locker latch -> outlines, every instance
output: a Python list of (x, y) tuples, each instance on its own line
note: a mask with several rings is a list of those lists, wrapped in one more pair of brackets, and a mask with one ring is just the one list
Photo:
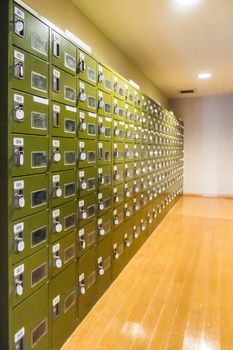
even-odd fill
[(60, 250), (60, 246), (59, 243), (54, 246), (53, 247), (53, 252), (54, 266), (59, 269), (61, 268), (63, 264), (62, 265), (62, 261), (59, 254)]
[(125, 245), (128, 249), (131, 245), (131, 243), (129, 239), (127, 234), (125, 234), (124, 239)]
[(117, 244), (114, 244), (113, 249), (113, 255), (116, 260), (118, 260), (120, 256), (120, 253), (119, 255)]
[(84, 274), (83, 273), (80, 277), (79, 275), (79, 289), (81, 294), (84, 295), (86, 294), (85, 278)]
[(24, 117), (24, 112), (23, 105), (21, 104), (17, 104), (14, 109), (14, 119), (17, 121), (23, 121)]
[(21, 223), (14, 225), (14, 229), (13, 227), (14, 233), (14, 239), (15, 245), (14, 243), (15, 249), (13, 249), (17, 252), (21, 252), (25, 249), (24, 234), (24, 223)]
[(85, 115), (80, 113), (80, 131), (85, 131), (87, 129), (87, 125), (85, 119)]
[(98, 271), (99, 275), (103, 276), (105, 272), (104, 269), (103, 263), (103, 259), (104, 258), (100, 257), (98, 259)]
[(104, 97), (100, 97), (99, 99), (98, 106), (100, 109), (104, 109), (105, 105), (103, 98)]
[(58, 210), (54, 210), (52, 216), (53, 214), (53, 222), (54, 232), (56, 233), (60, 233), (62, 231), (63, 227), (60, 220), (59, 215), (60, 217), (60, 209), (56, 209)]
[(14, 207), (17, 208), (23, 208), (25, 205), (24, 190), (24, 186), (23, 181), (19, 181), (21, 182), (15, 182), (14, 185)]
[(83, 161), (85, 161), (87, 157), (84, 146), (83, 148), (80, 149), (80, 159)]
[(53, 198), (60, 198), (62, 195), (62, 191), (60, 183), (60, 175), (54, 175), (53, 178)]
[(99, 223), (99, 232), (100, 236), (104, 236), (105, 232), (105, 230), (102, 223)]
[(24, 54), (21, 53), (17, 51), (14, 51), (14, 76), (19, 79), (24, 79)]
[(102, 83), (103, 82), (105, 78), (103, 72), (99, 72), (98, 78), (98, 82)]
[(60, 91), (60, 72), (57, 70), (53, 69), (53, 91), (58, 92)]
[(14, 156), (14, 165), (21, 166), (24, 164), (24, 139), (22, 138), (13, 138)]
[(21, 296), (23, 295), (24, 287), (24, 264), (22, 264), (14, 269), (15, 285), (15, 289), (16, 295)]
[(102, 197), (99, 196), (99, 210), (102, 211), (104, 210), (104, 205)]
[[(84, 236), (84, 232), (80, 233), (82, 234), (79, 234), (79, 238), (80, 248), (84, 250), (86, 247), (86, 241)], [(80, 230), (82, 231), (84, 230)]]

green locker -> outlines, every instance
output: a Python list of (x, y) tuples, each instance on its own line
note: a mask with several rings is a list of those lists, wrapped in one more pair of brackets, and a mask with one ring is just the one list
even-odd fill
[(124, 168), (124, 164), (117, 164), (113, 165), (113, 182), (114, 186), (119, 184), (119, 183), (123, 182), (125, 172)]
[(136, 140), (136, 135), (135, 128), (134, 124), (131, 124), (125, 123), (125, 140), (128, 142), (135, 142)]
[(49, 228), (48, 209), (37, 214), (32, 215), (20, 220), (15, 221), (9, 224), (9, 246), (11, 257), (12, 264), (16, 264), (21, 260), (41, 249), (47, 245), (49, 232)]
[(134, 185), (133, 180), (130, 181), (124, 184), (124, 187), (125, 197), (127, 201), (128, 199), (133, 197), (134, 191)]
[(98, 137), (99, 141), (111, 141), (112, 135), (112, 119), (108, 117), (98, 117)]
[(112, 157), (111, 159), (112, 153), (112, 146), (110, 142), (100, 141), (102, 142), (98, 142), (98, 166), (102, 166), (111, 164), (111, 163)]
[(96, 167), (89, 167), (89, 168), (78, 170), (77, 174), (78, 188), (78, 194), (80, 198), (86, 196), (95, 192), (97, 188), (97, 172)]
[(98, 88), (110, 94), (112, 93), (112, 74), (110, 70), (106, 67), (100, 63), (99, 63), (97, 68), (98, 72)]
[(12, 321), (10, 325), (10, 350), (32, 349), (41, 350), (41, 349), (46, 350), (50, 349), (49, 341), (50, 337), (49, 331), (48, 310), (48, 285), (45, 285), (40, 289), (18, 306), (11, 312), (11, 317)]
[(113, 188), (113, 206), (115, 207), (124, 202), (125, 195), (125, 191), (124, 184), (122, 183), (118, 185)]
[(78, 246), (77, 252), (78, 256), (81, 256), (82, 255), (88, 250), (95, 245), (96, 241), (97, 231), (97, 223), (95, 219), (93, 219), (93, 220), (78, 230), (77, 235), (77, 248)]
[(96, 256), (97, 282), (96, 280), (97, 288), (97, 297), (101, 296), (111, 283), (111, 237), (107, 235), (102, 241), (97, 244), (96, 249)]
[(134, 244), (133, 232), (131, 228), (131, 224), (129, 220), (128, 222), (124, 224), (123, 229), (124, 247), (124, 265), (126, 265), (134, 255), (134, 247), (133, 242)]
[(102, 216), (103, 214), (111, 209), (112, 209), (112, 189), (110, 186), (109, 188), (102, 191), (98, 193), (98, 216)]
[(68, 337), (70, 336), (75, 327), (77, 297), (76, 296), (76, 282), (75, 278), (76, 272), (76, 268), (75, 263), (73, 263), (69, 266), (51, 281), (49, 291), (49, 305), (50, 319), (51, 341), (51, 350), (59, 350)]
[(57, 174), (50, 174), (50, 199), (51, 207), (54, 207), (75, 199), (76, 193), (76, 173), (72, 170), (70, 171), (64, 171)]
[(113, 138), (114, 142), (123, 142), (125, 138), (125, 123), (122, 121), (114, 120), (113, 123)]
[(59, 241), (53, 244), (50, 248), (50, 273), (52, 278), (59, 274), (62, 271), (71, 263), (75, 260), (76, 252), (76, 233), (74, 230), (73, 232), (60, 239)]
[(12, 55), (12, 72), (11, 70), (12, 88), (14, 89), (23, 91), (27, 93), (34, 94), (44, 98), (48, 98), (48, 63), (20, 49), (14, 47)]
[(9, 127), (13, 133), (19, 133), (37, 135), (47, 135), (48, 131), (48, 107), (49, 101), (46, 99), (24, 93), (20, 91), (12, 90), (12, 108), (10, 109), (9, 122)]
[(117, 98), (113, 98), (112, 103), (112, 115), (116, 120), (120, 120), (124, 121), (125, 115), (125, 105), (124, 101)]
[(76, 225), (76, 201), (71, 201), (51, 210), (50, 217), (50, 241), (53, 243), (74, 230)]
[(30, 215), (46, 209), (48, 206), (48, 174), (41, 174), (39, 175), (27, 176), (15, 178), (10, 180), (11, 191), (9, 195), (9, 213), (10, 219), (14, 221), (27, 215)]
[(49, 55), (49, 33), (50, 31), (48, 26), (26, 10), (18, 4), (14, 4), (13, 9), (13, 17), (11, 22), (12, 28), (12, 44), (44, 60), (48, 61)]
[(134, 179), (134, 163), (132, 162), (128, 162), (130, 163), (125, 163), (124, 166), (124, 173), (125, 181), (130, 181)]
[(132, 123), (130, 124), (134, 123), (134, 109), (133, 105), (129, 105), (128, 103), (125, 103), (125, 122), (128, 123)]
[(10, 139), (9, 156), (10, 176), (20, 176), (28, 174), (35, 174), (39, 173), (46, 172), (48, 167), (49, 141), (48, 137), (42, 136), (36, 136), (32, 139), (31, 135), (27, 135), (13, 134)]
[(108, 166), (98, 167), (98, 187), (99, 191), (101, 191), (105, 189), (110, 187), (112, 182), (112, 166), (110, 165), (106, 165)]
[(87, 140), (78, 140), (78, 168), (82, 168), (91, 167), (96, 165), (97, 157), (96, 151), (97, 152), (96, 146), (97, 146), (95, 142), (91, 142)]
[(73, 107), (55, 102), (52, 102), (51, 106), (50, 117), (50, 132), (52, 136), (57, 137), (66, 137), (75, 138), (76, 136), (77, 125), (76, 122), (76, 117), (77, 111), (76, 107)]
[(77, 84), (78, 104), (78, 108), (83, 110), (83, 109), (88, 111), (91, 112), (96, 113), (97, 107), (97, 90), (94, 86), (87, 83), (81, 80), (77, 79)]
[(80, 227), (91, 221), (95, 216), (97, 213), (97, 195), (94, 193), (89, 196), (79, 200), (78, 203), (78, 219), (79, 227)]
[(79, 314), (79, 319), (82, 319), (87, 313), (94, 304), (96, 300), (96, 269), (95, 246), (79, 258), (78, 265), (79, 276), (78, 277), (79, 302), (78, 304)]
[(97, 82), (97, 63), (94, 58), (87, 54), (83, 51), (77, 47), (78, 70), (78, 78), (95, 86), (96, 86)]
[(141, 176), (142, 172), (141, 166), (141, 162), (139, 161), (135, 161), (134, 164), (134, 177), (137, 178)]
[(105, 237), (111, 233), (112, 223), (112, 213), (111, 211), (106, 213), (97, 220), (97, 238), (98, 242), (105, 238)]
[(63, 36), (61, 35), (57, 32), (53, 30), (52, 29), (51, 40), (52, 40), (51, 45), (51, 63), (55, 66), (73, 75), (76, 75), (77, 66), (76, 51), (76, 46), (69, 41)]
[(62, 70), (52, 66), (51, 69), (51, 85), (52, 93), (51, 97), (53, 101), (55, 101), (66, 104), (69, 104), (74, 107), (76, 106), (76, 94), (77, 96), (76, 87), (76, 77)]
[(134, 212), (134, 202), (133, 198), (130, 199), (126, 201), (128, 202), (125, 202), (124, 207), (124, 213), (125, 215), (124, 220), (127, 221), (131, 216), (132, 218), (132, 216)]
[(113, 92), (115, 97), (120, 98), (118, 99), (124, 100), (125, 98), (125, 84), (124, 79), (119, 76), (115, 74), (113, 74), (112, 77)]
[(112, 239), (112, 264), (111, 268), (112, 272), (112, 280), (114, 280), (119, 274), (123, 268), (124, 264), (124, 227), (122, 226), (113, 232), (111, 237)]
[(103, 91), (99, 90), (98, 91), (97, 95), (98, 99), (98, 114), (104, 116), (111, 117), (112, 109), (112, 105), (111, 107), (112, 101), (112, 96), (107, 93)]
[(132, 143), (125, 143), (125, 162), (132, 162), (134, 159), (134, 144)]
[(122, 203), (117, 206), (117, 207), (113, 209), (113, 228), (114, 230), (119, 227), (124, 220), (124, 203)]
[(75, 168), (76, 166), (76, 141), (75, 139), (67, 138), (57, 138), (51, 137), (50, 142), (50, 169), (52, 172), (56, 172), (64, 170), (70, 170)]
[(97, 117), (96, 113), (86, 112), (88, 111), (83, 110), (79, 110), (78, 115), (78, 123), (77, 121), (78, 127), (78, 134), (77, 134), (79, 139), (83, 139), (96, 140), (97, 136)]
[(125, 83), (125, 99), (130, 105), (134, 106), (135, 100), (135, 95), (134, 88), (129, 84), (131, 83)]
[(47, 247), (32, 255), (15, 265), (11, 267), (10, 271), (11, 281), (9, 289), (11, 304), (14, 307), (21, 302), (47, 282), (48, 278), (48, 251)]
[(113, 146), (113, 150), (114, 164), (123, 163), (124, 161), (124, 153), (125, 155), (124, 143), (117, 142), (119, 143), (114, 143)]

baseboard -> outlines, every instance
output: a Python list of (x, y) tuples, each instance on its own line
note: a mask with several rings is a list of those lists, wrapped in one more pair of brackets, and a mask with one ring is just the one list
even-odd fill
[(218, 198), (233, 199), (233, 195), (217, 194), (211, 194), (195, 193), (183, 193), (184, 196), (197, 197), (205, 197)]

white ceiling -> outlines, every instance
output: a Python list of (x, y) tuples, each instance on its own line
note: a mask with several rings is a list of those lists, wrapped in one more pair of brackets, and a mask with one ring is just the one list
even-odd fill
[[(185, 89), (196, 89), (195, 96), (231, 93), (233, 92), (233, 0), (195, 0), (190, 4), (181, 4), (176, 0), (72, 0), (90, 20), (131, 60), (137, 65), (144, 74), (163, 92), (169, 97), (179, 97), (178, 90)], [(196, 78), (197, 73), (209, 70), (213, 75), (211, 79), (201, 81)]]

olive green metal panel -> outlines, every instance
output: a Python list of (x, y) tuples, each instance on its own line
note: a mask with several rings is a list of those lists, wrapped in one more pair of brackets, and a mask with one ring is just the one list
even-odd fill
[(97, 213), (97, 197), (96, 193), (95, 193), (83, 198), (78, 201), (78, 209), (77, 207), (78, 215), (78, 221), (79, 227), (81, 227), (92, 220), (94, 220), (93, 219)]
[(125, 105), (124, 101), (119, 99), (119, 98), (114, 97), (112, 101), (112, 114), (115, 120), (120, 120), (124, 121), (125, 115)]
[(105, 189), (110, 187), (112, 183), (112, 166), (110, 165), (105, 165), (107, 166), (103, 166), (99, 167), (98, 165), (98, 187), (99, 191), (101, 191)]
[(125, 125), (124, 121), (114, 120), (113, 123), (113, 138), (114, 142), (123, 142), (125, 138)]
[(119, 274), (123, 268), (124, 264), (124, 229), (121, 225), (118, 229), (113, 232), (111, 236), (112, 250), (112, 279), (114, 280)]
[(18, 306), (11, 312), (12, 317), (12, 322), (10, 326), (10, 350), (21, 349), (50, 350), (49, 338), (50, 339), (49, 329), (48, 312), (48, 287), (49, 286), (45, 285), (41, 288), (26, 300)]
[(87, 82), (92, 85), (96, 86), (97, 82), (97, 63), (95, 59), (88, 54), (85, 53), (85, 52), (78, 48), (77, 50), (78, 70), (78, 78)]
[(113, 230), (117, 229), (123, 222), (124, 220), (125, 211), (124, 208), (124, 203), (121, 204), (117, 206), (117, 207), (113, 209)]
[(47, 247), (43, 249), (28, 257), (22, 261), (12, 266), (10, 270), (11, 281), (9, 287), (10, 303), (13, 308), (21, 302), (47, 282), (48, 278), (48, 251)]
[(77, 171), (77, 177), (78, 193), (80, 198), (91, 194), (95, 192), (97, 189), (97, 171), (96, 167), (88, 167), (90, 168), (85, 168)]
[(112, 120), (110, 117), (106, 117), (100, 116), (98, 118), (98, 137), (99, 141), (111, 141), (112, 137)]
[(94, 304), (96, 300), (96, 267), (95, 246), (78, 259), (78, 280), (79, 302), (79, 319), (82, 319), (87, 313)]
[(11, 259), (12, 264), (15, 264), (21, 260), (24, 259), (31, 254), (43, 248), (47, 245), (49, 233), (48, 209), (37, 214), (32, 215), (20, 220), (15, 221), (10, 223), (9, 228), (9, 248)]
[(50, 74), (51, 84), (51, 88), (52, 92), (51, 97), (53, 101), (56, 101), (61, 103), (68, 104), (74, 107), (76, 106), (77, 93), (76, 90), (76, 77), (56, 67), (52, 66), (51, 67)]
[(68, 171), (65, 171), (57, 173), (50, 174), (50, 203), (51, 207), (54, 207), (75, 199), (76, 195), (76, 172), (72, 170)]
[(112, 77), (113, 92), (114, 96), (122, 100), (126, 99), (125, 98), (125, 83), (124, 79), (119, 76), (115, 74), (113, 74)]
[(10, 132), (37, 135), (48, 135), (48, 130), (49, 121), (48, 106), (49, 102), (48, 99), (40, 98), (36, 96), (30, 95), (13, 89), (11, 93), (12, 97), (12, 104), (9, 110), (9, 129), (12, 131)]
[(64, 70), (73, 75), (76, 75), (77, 66), (76, 51), (76, 46), (70, 42), (68, 40), (58, 33), (56, 31), (52, 30), (51, 37), (51, 63), (55, 66), (63, 70)]
[(125, 152), (124, 143), (116, 142), (114, 142), (113, 145), (113, 160), (114, 164), (122, 163), (124, 162), (124, 158)]
[(76, 292), (76, 268), (75, 263), (73, 263), (69, 266), (51, 281), (49, 288), (49, 303), (51, 335), (51, 350), (59, 350), (63, 344), (70, 335), (75, 328), (76, 306), (77, 301)]
[(16, 220), (23, 217), (36, 213), (45, 209), (48, 207), (48, 174), (41, 174), (39, 175), (27, 176), (15, 178), (10, 180), (10, 186), (11, 190), (9, 194), (9, 216), (12, 221)]
[(97, 94), (98, 102), (98, 107), (97, 111), (99, 115), (105, 116), (107, 117), (111, 117), (112, 109), (112, 96), (105, 92), (101, 90), (98, 90)]
[(10, 176), (18, 176), (41, 173), (48, 171), (48, 165), (49, 151), (48, 147), (49, 145), (49, 141), (48, 137), (44, 136), (34, 136), (33, 138), (29, 135), (13, 134), (10, 139), (9, 156), (9, 161), (10, 173), (9, 171)]
[(124, 164), (117, 164), (113, 165), (113, 182), (114, 186), (119, 184), (123, 182), (124, 178), (125, 171), (124, 168)]
[(78, 157), (78, 169), (83, 168), (95, 166), (97, 161), (97, 147), (96, 142), (94, 142), (87, 140), (78, 140), (77, 144), (78, 152), (77, 159)]
[(98, 88), (110, 94), (112, 93), (112, 74), (110, 70), (100, 63), (99, 63), (97, 68), (98, 74)]
[(102, 241), (97, 244), (96, 249), (96, 259), (97, 279), (97, 296), (101, 296), (111, 283), (111, 237), (107, 235)]
[(78, 127), (78, 134), (77, 134), (79, 139), (83, 139), (96, 140), (97, 138), (98, 133), (97, 130), (97, 117), (96, 113), (89, 112), (84, 110), (79, 110), (78, 113), (78, 119), (77, 123)]
[(13, 47), (12, 54), (12, 63), (10, 75), (12, 80), (12, 88), (18, 90), (37, 95), (41, 97), (48, 98), (48, 87), (49, 83), (48, 78), (48, 63), (16, 47)]
[(102, 191), (98, 193), (98, 217), (102, 216), (104, 213), (112, 209), (112, 188), (108, 187), (110, 188), (103, 190)]
[(120, 184), (119, 184), (113, 187), (113, 206), (115, 207), (119, 205), (120, 204), (124, 203), (125, 195), (125, 185), (126, 184), (122, 183)]
[(13, 9), (13, 17), (11, 21), (12, 27), (12, 41), (13, 45), (17, 46), (24, 50), (29, 52), (38, 57), (44, 60), (48, 61), (49, 57), (49, 27), (39, 19), (27, 11), (22, 7), (14, 2)]
[(76, 140), (74, 139), (69, 138), (65, 138), (51, 137), (50, 140), (50, 169), (52, 172), (56, 172), (64, 170), (70, 170), (75, 168), (77, 159)]
[(77, 248), (78, 246), (77, 252), (78, 256), (81, 256), (82, 255), (88, 250), (95, 245), (97, 232), (97, 223), (95, 219), (94, 219), (88, 223), (84, 226), (78, 230), (77, 235)]
[(85, 82), (81, 80), (77, 79), (77, 84), (78, 104), (78, 108), (84, 110), (86, 110), (93, 113), (96, 113), (97, 107), (97, 91), (96, 87)]
[(76, 252), (76, 233), (74, 230), (73, 232), (60, 239), (59, 241), (54, 243), (50, 248), (50, 277), (52, 278), (57, 275), (62, 271), (71, 263), (75, 260)]
[(97, 162), (98, 160), (98, 166), (101, 166), (110, 165), (112, 160), (112, 145), (110, 142), (104, 141), (99, 141), (98, 144), (98, 157)]
[(76, 119), (77, 111), (76, 107), (73, 107), (55, 102), (51, 102), (53, 103), (50, 106), (50, 132), (51, 136), (58, 137), (66, 137), (75, 138), (76, 136), (77, 123)]
[(98, 242), (105, 238), (105, 237), (111, 233), (112, 225), (112, 213), (111, 211), (106, 213), (99, 218), (98, 217), (97, 224), (97, 240)]
[(75, 229), (76, 223), (76, 208), (77, 204), (76, 201), (71, 201), (60, 206), (52, 209), (50, 212), (50, 242), (52, 243), (60, 239), (64, 236), (71, 232)]

